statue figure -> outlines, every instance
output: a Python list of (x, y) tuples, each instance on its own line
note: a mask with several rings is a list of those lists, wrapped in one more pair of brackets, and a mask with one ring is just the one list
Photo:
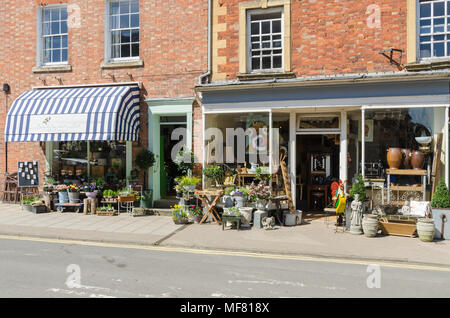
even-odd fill
[(363, 234), (362, 227), (362, 225), (363, 203), (359, 200), (359, 195), (355, 193), (355, 198), (351, 204), (351, 209), (352, 213), (351, 216), (351, 220), (350, 233), (357, 235)]
[(265, 230), (273, 230), (274, 228), (275, 222), (275, 218), (273, 217), (264, 217), (261, 222)]
[(410, 215), (411, 209), (410, 205), (410, 201), (408, 200), (406, 200), (404, 205), (401, 210), (401, 214), (406, 215)]

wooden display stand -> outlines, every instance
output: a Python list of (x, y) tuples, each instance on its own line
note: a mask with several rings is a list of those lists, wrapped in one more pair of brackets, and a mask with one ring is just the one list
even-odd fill
[[(391, 202), (390, 194), (390, 190), (397, 191), (407, 191), (422, 192), (423, 201), (426, 201), (426, 184), (427, 170), (405, 169), (386, 169), (387, 181), (387, 203), (390, 203), (394, 205), (402, 205), (405, 203), (401, 201), (395, 201)], [(422, 186), (391, 186), (390, 175), (416, 176), (422, 176)]]
[(85, 215), (89, 213), (93, 215), (96, 214), (97, 214), (97, 199), (85, 198), (83, 201), (84, 209), (83, 211)]
[[(224, 192), (223, 190), (196, 190), (194, 193), (198, 198), (204, 204), (207, 209), (207, 211), (204, 215), (199, 224), (202, 224), (207, 219), (209, 215), (211, 215), (215, 222), (219, 225), (220, 225), (221, 219), (215, 207), (218, 201), (222, 196)], [(210, 196), (214, 198), (210, 199), (207, 197)]]

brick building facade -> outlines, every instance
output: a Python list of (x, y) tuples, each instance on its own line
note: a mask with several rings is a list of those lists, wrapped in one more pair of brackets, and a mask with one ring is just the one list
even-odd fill
[[(149, 132), (147, 99), (171, 99), (188, 98), (194, 100), (193, 88), (201, 74), (206, 72), (207, 56), (207, 21), (208, 9), (207, 2), (194, 0), (139, 1), (140, 43), (139, 60), (128, 63), (109, 63), (105, 58), (105, 11), (109, 1), (99, 0), (58, 0), (38, 1), (19, 0), (15, 1), (2, 1), (0, 7), (0, 24), (3, 31), (3, 39), (0, 48), (0, 82), (9, 84), (10, 92), (2, 94), (2, 106), (0, 110), (0, 169), (3, 178), (5, 171), (12, 172), (17, 170), (17, 161), (39, 160), (42, 176), (45, 170), (45, 142), (4, 143), (5, 117), (13, 101), (19, 96), (37, 86), (81, 85), (128, 82), (142, 82), (140, 113), (141, 127), (139, 144), (133, 143), (133, 155), (142, 147), (147, 148)], [(54, 68), (37, 66), (39, 22), (39, 9), (65, 3), (68, 7), (69, 20), (68, 37), (68, 60), (66, 65)]]

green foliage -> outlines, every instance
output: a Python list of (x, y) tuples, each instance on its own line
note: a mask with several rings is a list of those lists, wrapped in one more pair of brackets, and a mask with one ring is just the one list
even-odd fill
[(224, 179), (225, 175), (224, 169), (220, 166), (216, 165), (210, 165), (202, 171), (205, 176), (206, 177), (215, 181), (219, 184), (222, 184)]
[(110, 189), (105, 190), (103, 192), (103, 196), (106, 197), (113, 197), (117, 196), (117, 192)]
[(195, 164), (195, 157), (194, 153), (187, 149), (187, 151), (183, 147), (178, 153), (174, 161), (177, 166), (179, 170), (182, 174), (188, 174), (189, 171), (192, 170)]
[(434, 208), (450, 208), (450, 195), (449, 190), (446, 185), (444, 181), (442, 179), (436, 189), (431, 202), (431, 206)]
[(177, 180), (180, 185), (186, 186), (190, 185), (194, 185), (194, 186), (200, 183), (201, 179), (196, 177), (184, 176), (183, 176)]
[(233, 187), (226, 187), (224, 190), (224, 194), (226, 195), (230, 195), (232, 191), (234, 191), (235, 188)]
[(363, 202), (363, 201), (367, 200), (365, 187), (364, 180), (361, 174), (360, 174), (357, 179), (355, 183), (353, 185), (350, 192), (350, 199), (353, 200), (355, 199), (355, 195), (358, 194), (359, 194), (359, 200)]
[(147, 170), (154, 165), (155, 161), (155, 159), (154, 154), (150, 151), (146, 149), (142, 149), (137, 155), (135, 161), (136, 166), (137, 166), (142, 170)]
[(30, 205), (35, 202), (41, 201), (41, 199), (39, 198), (33, 197), (35, 198), (26, 198), (22, 200), (21, 199), (21, 204), (24, 205)]
[(267, 183), (271, 181), (272, 176), (269, 172), (269, 169), (267, 168), (263, 169), (263, 167), (258, 167), (257, 169), (256, 167), (255, 180), (259, 181), (263, 181)]

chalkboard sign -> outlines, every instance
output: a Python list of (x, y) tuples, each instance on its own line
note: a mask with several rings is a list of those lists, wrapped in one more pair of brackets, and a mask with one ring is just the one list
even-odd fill
[(39, 185), (39, 166), (38, 161), (30, 161), (28, 162), (18, 162), (18, 187), (38, 187)]

